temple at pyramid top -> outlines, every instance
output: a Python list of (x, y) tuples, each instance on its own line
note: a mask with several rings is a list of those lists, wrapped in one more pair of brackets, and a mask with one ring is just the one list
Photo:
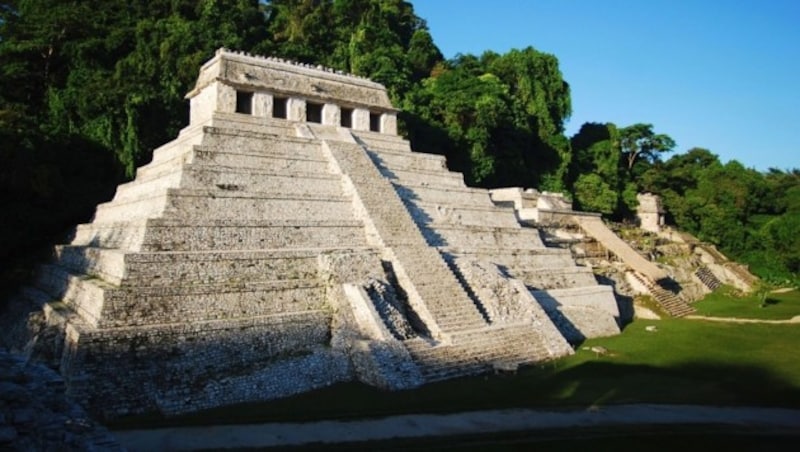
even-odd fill
[(276, 118), (350, 128), (357, 131), (370, 131), (393, 135), (397, 134), (396, 109), (392, 106), (386, 91), (382, 85), (363, 78), (320, 66), (297, 63), (275, 58), (253, 56), (246, 53), (231, 51), (223, 48), (218, 50), (213, 58), (202, 66), (196, 85), (186, 96), (190, 101), (190, 125), (207, 121), (215, 112), (226, 113), (242, 113), (260, 117)]

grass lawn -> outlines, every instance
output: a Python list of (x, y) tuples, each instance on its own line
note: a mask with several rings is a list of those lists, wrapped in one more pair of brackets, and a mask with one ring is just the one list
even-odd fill
[[(682, 319), (632, 322), (620, 336), (586, 341), (572, 356), (538, 366), (521, 369), (516, 376), (478, 376), (430, 384), (414, 390), (387, 392), (356, 383), (345, 383), (276, 401), (224, 407), (170, 419), (148, 416), (120, 420), (111, 425), (116, 428), (140, 428), (171, 425), (191, 425), (358, 418), (414, 413), (450, 412), (489, 409), (545, 407), (549, 409), (580, 408), (604, 404), (649, 403), (780, 406), (800, 408), (800, 325), (732, 324)], [(600, 345), (611, 351), (607, 356), (600, 356), (583, 348)], [(657, 332), (646, 332), (647, 325), (655, 325)]]
[(768, 293), (763, 304), (759, 295), (755, 294), (742, 297), (731, 296), (729, 288), (721, 288), (694, 304), (698, 315), (721, 317), (733, 317), (759, 319), (780, 320), (789, 319), (800, 314), (800, 291), (796, 290), (784, 293)]

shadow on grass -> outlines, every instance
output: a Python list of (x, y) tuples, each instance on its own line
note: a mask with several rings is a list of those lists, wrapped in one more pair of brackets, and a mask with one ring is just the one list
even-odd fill
[(768, 306), (772, 305), (776, 305), (780, 303), (780, 300), (773, 298), (769, 298), (769, 297), (764, 299), (763, 304)]
[(328, 419), (350, 419), (424, 413), (444, 413), (496, 409), (531, 408), (550, 410), (583, 410), (602, 405), (642, 403), (710, 405), (775, 406), (800, 407), (800, 385), (785, 381), (766, 371), (757, 368), (695, 363), (669, 368), (614, 363), (603, 361), (590, 361), (560, 369), (558, 363), (522, 369), (516, 376), (485, 375), (434, 383), (412, 390), (388, 392), (357, 383), (344, 383), (283, 399), (268, 402), (234, 405), (171, 418), (164, 418), (158, 415), (140, 416), (117, 420), (111, 426), (118, 429), (200, 425), (241, 424), (271, 422), (301, 422)]

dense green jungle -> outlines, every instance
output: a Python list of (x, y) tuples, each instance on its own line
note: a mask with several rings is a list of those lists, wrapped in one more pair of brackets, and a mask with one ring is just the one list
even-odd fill
[(192, 88), (200, 66), (220, 47), (323, 65), (370, 78), (386, 85), (394, 104), (401, 109), (400, 128), (415, 150), (446, 155), (451, 170), (463, 172), (468, 185), (482, 187), (519, 186), (569, 193), (577, 209), (599, 211), (612, 220), (627, 221), (636, 208), (636, 192), (647, 191), (662, 195), (668, 222), (713, 244), (732, 257), (750, 265), (751, 271), (773, 284), (798, 284), (800, 253), (800, 169), (772, 169), (761, 173), (736, 161), (722, 162), (711, 150), (696, 148), (680, 151), (666, 131), (658, 131), (644, 118), (638, 124), (584, 123), (575, 137), (565, 135), (565, 124), (571, 113), (570, 85), (560, 72), (557, 56), (530, 47), (501, 54), (488, 50), (480, 55), (463, 54), (446, 61), (437, 47), (423, 19), (415, 14), (412, 3), (400, 0), (189, 0), (66, 1), (20, 0), (0, 2), (0, 203), (4, 213), (0, 228), (0, 291), (12, 291), (28, 278), (34, 263), (46, 258), (51, 243), (61, 240), (72, 226), (90, 220), (96, 204), (112, 198), (116, 185), (132, 178), (136, 167), (148, 162), (155, 147), (170, 141), (188, 121), (188, 106), (183, 96)]

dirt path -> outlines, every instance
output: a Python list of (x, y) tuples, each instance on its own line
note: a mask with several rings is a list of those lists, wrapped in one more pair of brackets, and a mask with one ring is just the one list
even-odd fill
[(686, 425), (726, 425), (734, 427), (756, 427), (774, 431), (800, 432), (800, 410), (750, 407), (720, 407), (640, 404), (614, 406), (576, 411), (502, 410), (435, 415), (406, 415), (383, 418), (347, 421), (324, 421), (304, 423), (272, 423), (253, 425), (239, 425), (119, 431), (114, 432), (120, 443), (131, 451), (169, 450), (174, 451), (185, 451), (209, 449), (271, 447), (323, 443), (335, 443), (435, 436), (449, 436), (484, 433), (592, 427), (679, 424)]
[(713, 317), (697, 315), (688, 315), (683, 318), (694, 320), (704, 320), (717, 322), (736, 323), (753, 323), (776, 324), (791, 324), (800, 323), (800, 314), (790, 319), (780, 320), (756, 319), (728, 317)]

